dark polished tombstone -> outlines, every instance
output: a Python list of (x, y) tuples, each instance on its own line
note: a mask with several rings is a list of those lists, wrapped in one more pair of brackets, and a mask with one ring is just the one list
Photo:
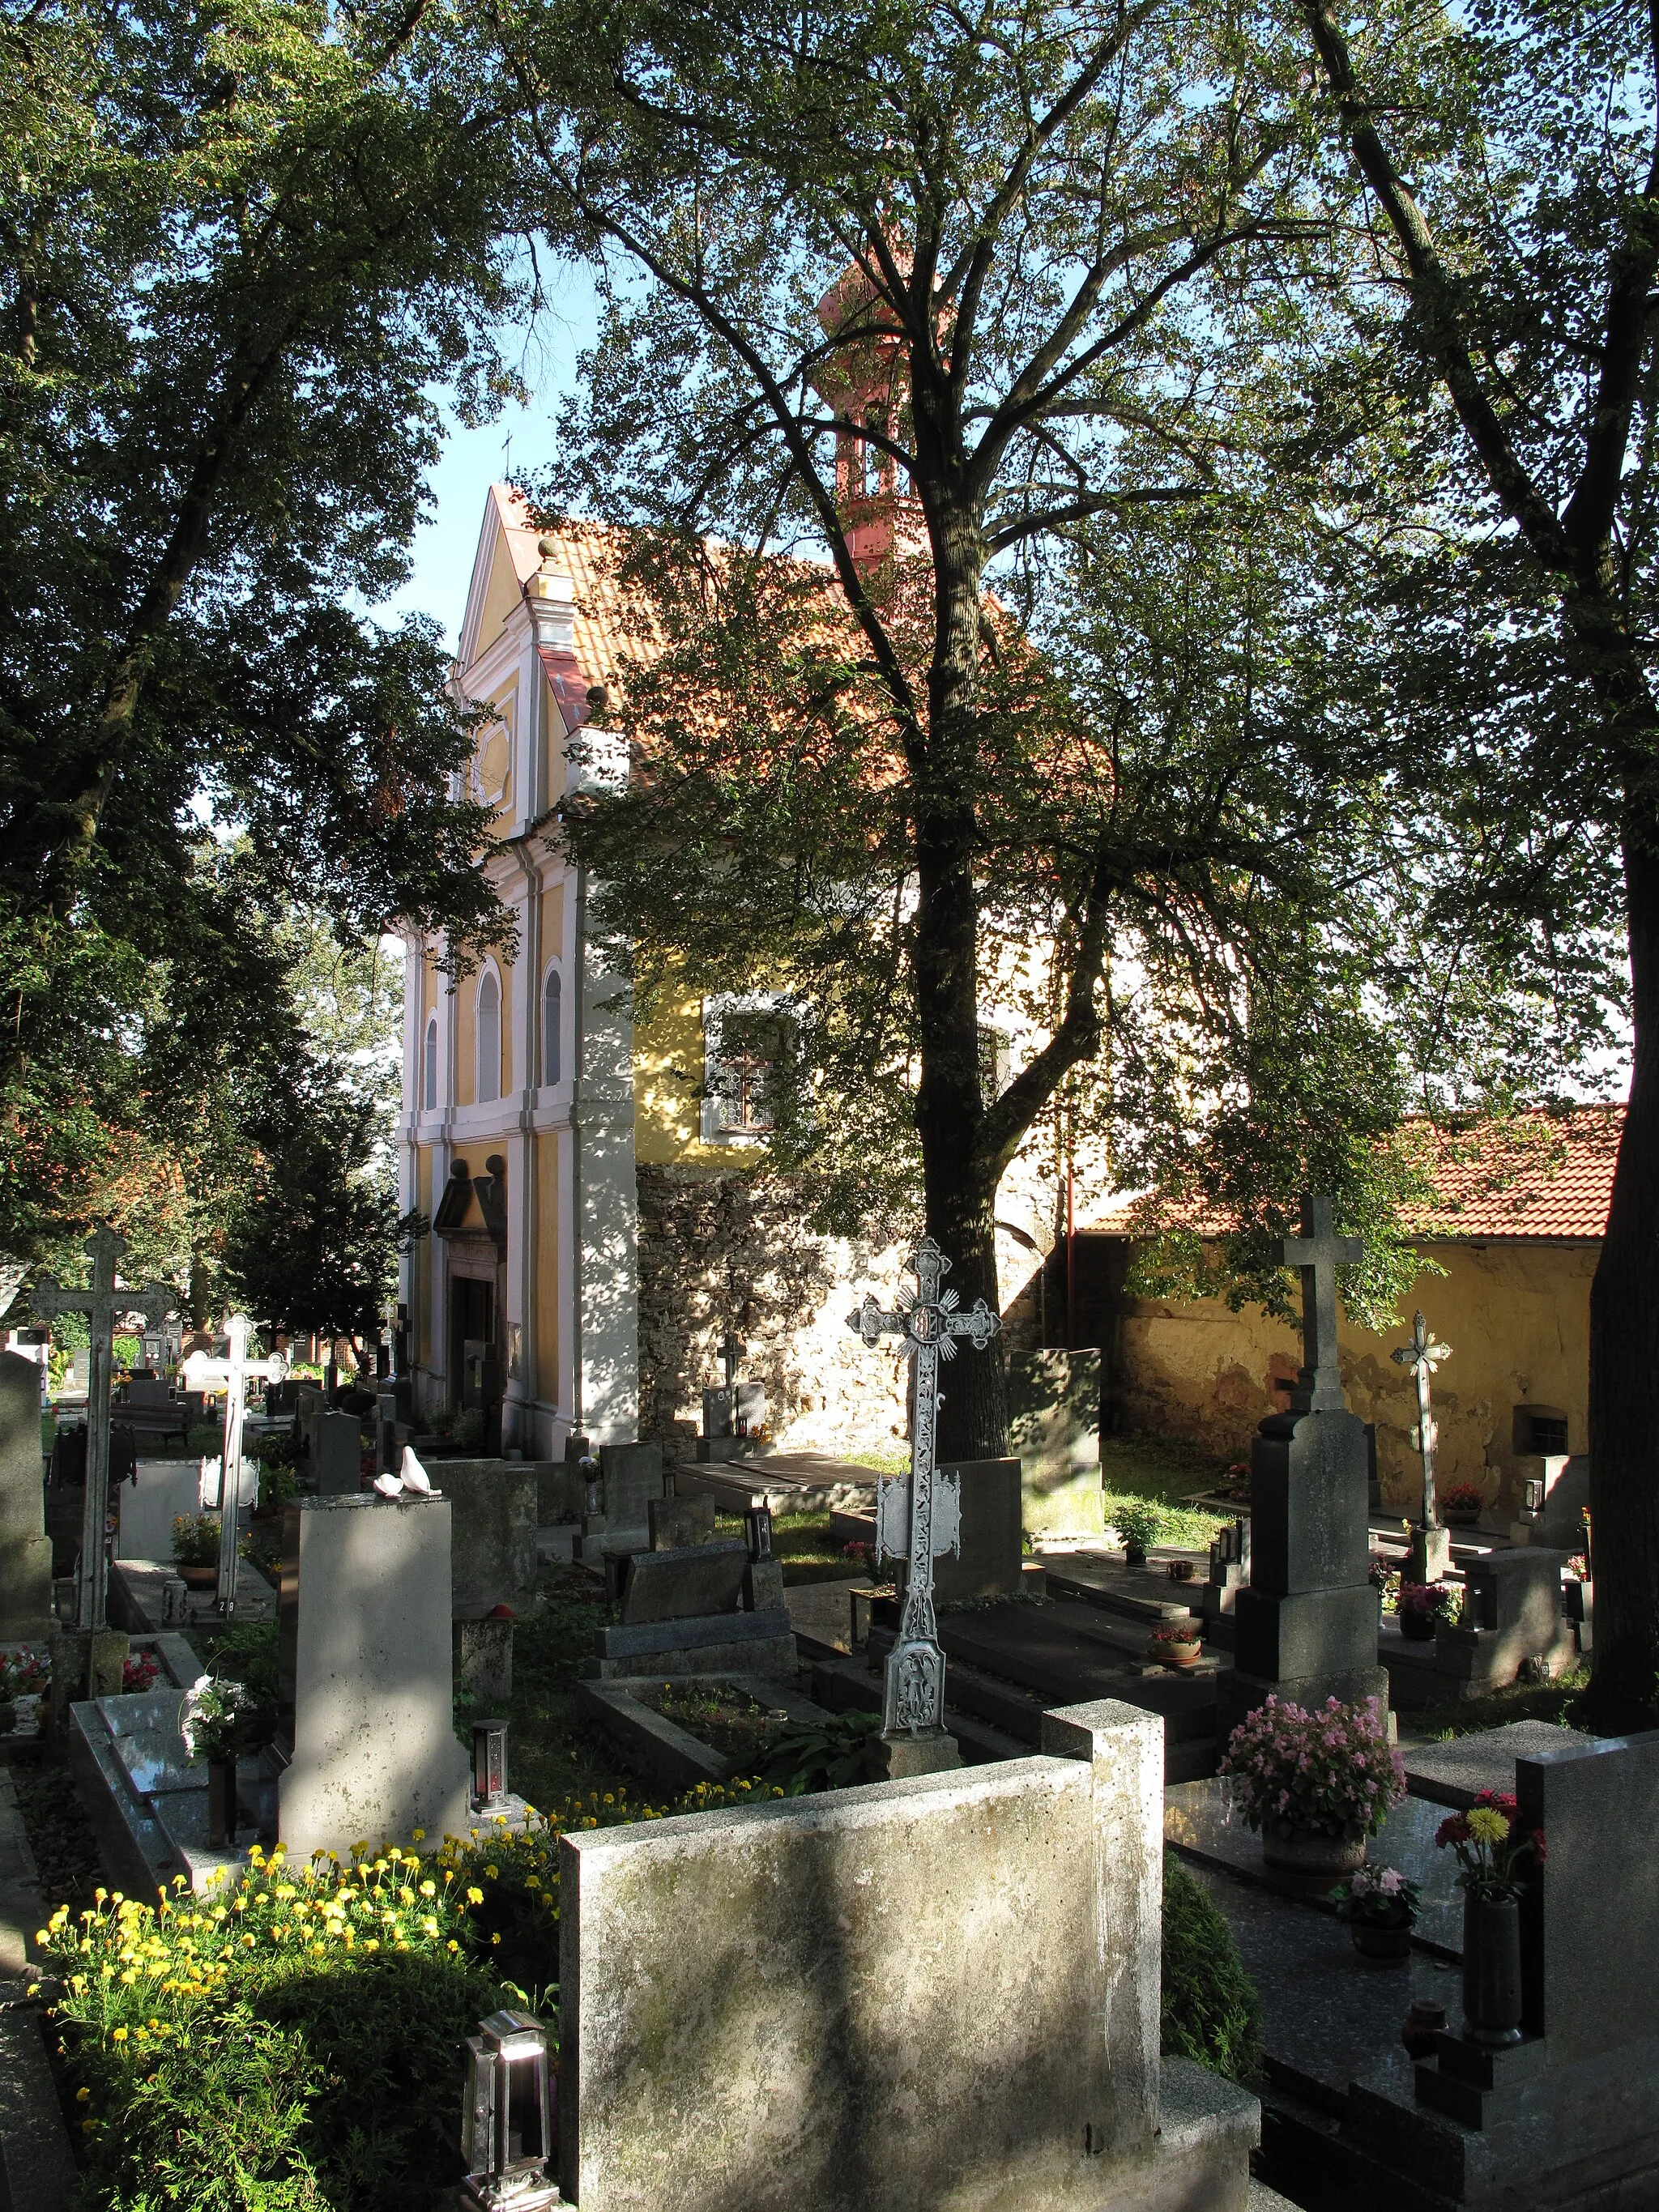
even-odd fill
[(1218, 1679), (1218, 1729), (1221, 1738), (1271, 1694), (1309, 1709), (1334, 1698), (1346, 1703), (1374, 1696), (1387, 1705), (1388, 1676), (1377, 1660), (1378, 1595), (1369, 1582), (1368, 1450), (1364, 1424), (1346, 1407), (1337, 1361), (1335, 1268), (1361, 1257), (1361, 1242), (1333, 1235), (1330, 1200), (1320, 1197), (1303, 1200), (1304, 1236), (1285, 1240), (1285, 1258), (1303, 1274), (1304, 1360), (1288, 1410), (1262, 1421), (1251, 1448), (1250, 1581), (1234, 1601), (1236, 1668)]

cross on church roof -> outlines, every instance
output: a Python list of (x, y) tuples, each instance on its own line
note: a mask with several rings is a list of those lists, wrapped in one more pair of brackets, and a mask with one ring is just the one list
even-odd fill
[(1304, 1194), (1301, 1202), (1303, 1235), (1284, 1239), (1284, 1261), (1301, 1271), (1303, 1291), (1304, 1364), (1298, 1378), (1297, 1398), (1307, 1401), (1302, 1411), (1345, 1410), (1337, 1352), (1336, 1268), (1356, 1263), (1364, 1256), (1362, 1239), (1335, 1235), (1333, 1224), (1334, 1201), (1331, 1196)]

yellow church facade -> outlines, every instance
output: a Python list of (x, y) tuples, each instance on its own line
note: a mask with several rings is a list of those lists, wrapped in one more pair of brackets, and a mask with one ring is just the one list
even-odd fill
[[(495, 836), (481, 862), (515, 925), (515, 948), (452, 981), (439, 942), (406, 937), (402, 1110), (398, 1131), (402, 1203), (432, 1222), (402, 1261), (404, 1359), (419, 1411), (482, 1407), (506, 1449), (557, 1457), (573, 1433), (600, 1443), (694, 1427), (702, 1389), (721, 1381), (721, 1346), (736, 1339), (740, 1376), (766, 1387), (772, 1442), (793, 1449), (893, 1450), (904, 1433), (899, 1379), (890, 1360), (874, 1362), (845, 1323), (854, 1294), (895, 1286), (908, 1238), (902, 1226), (859, 1240), (808, 1237), (767, 1169), (764, 1107), (744, 1043), (768, 998), (687, 999), (635, 1026), (626, 984), (601, 965), (586, 931), (587, 881), (566, 853), (554, 809), (585, 781), (611, 787), (629, 772), (619, 739), (592, 724), (590, 691), (613, 681), (618, 653), (640, 649), (606, 574), (607, 531), (579, 523), (543, 538), (510, 486), (489, 491), (454, 672), (457, 700), (489, 708), (472, 755), (475, 795), (495, 811)], [(1029, 1290), (1053, 1248), (1060, 1205), (1056, 1169), (1039, 1142), (1010, 1173), (999, 1210), (999, 1261), (1006, 1306)]]

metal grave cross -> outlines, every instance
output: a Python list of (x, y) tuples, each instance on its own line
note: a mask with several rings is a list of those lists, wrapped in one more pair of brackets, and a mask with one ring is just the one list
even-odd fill
[(88, 1314), (90, 1336), (86, 1488), (80, 1573), (77, 1577), (76, 1628), (100, 1632), (107, 1626), (108, 1565), (106, 1542), (109, 1487), (112, 1338), (117, 1318), (137, 1312), (151, 1328), (177, 1304), (177, 1292), (168, 1285), (152, 1283), (139, 1290), (116, 1287), (116, 1266), (128, 1244), (121, 1234), (106, 1223), (83, 1245), (93, 1263), (90, 1290), (66, 1291), (52, 1277), (42, 1278), (31, 1294), (31, 1309), (41, 1322), (73, 1311)]
[(1394, 1363), (1407, 1368), (1415, 1378), (1419, 1414), (1418, 1429), (1414, 1439), (1420, 1451), (1423, 1474), (1422, 1525), (1425, 1529), (1438, 1527), (1435, 1484), (1435, 1454), (1438, 1431), (1431, 1409), (1431, 1379), (1438, 1364), (1450, 1355), (1450, 1347), (1431, 1339), (1422, 1311), (1415, 1312), (1413, 1340), (1392, 1352)]
[(279, 1351), (265, 1359), (248, 1359), (246, 1350), (252, 1325), (245, 1316), (234, 1312), (226, 1321), (227, 1356), (220, 1359), (200, 1351), (191, 1353), (180, 1367), (181, 1378), (189, 1390), (225, 1390), (226, 1395), (219, 1491), (221, 1532), (216, 1610), (227, 1614), (234, 1610), (236, 1595), (238, 1525), (240, 1495), (241, 1442), (246, 1406), (246, 1385), (251, 1380), (283, 1381), (289, 1364)]
[(1336, 1236), (1333, 1231), (1333, 1197), (1304, 1194), (1301, 1203), (1303, 1235), (1284, 1239), (1283, 1254), (1286, 1265), (1300, 1269), (1303, 1291), (1304, 1364), (1299, 1374), (1297, 1397), (1306, 1401), (1302, 1411), (1341, 1411), (1346, 1409), (1337, 1353), (1336, 1268), (1359, 1261), (1364, 1249), (1361, 1238)]
[(869, 1295), (848, 1322), (872, 1348), (885, 1335), (899, 1335), (915, 1366), (915, 1411), (909, 1481), (883, 1481), (878, 1486), (877, 1556), (907, 1559), (910, 1568), (897, 1639), (885, 1663), (883, 1735), (934, 1733), (943, 1726), (945, 1656), (938, 1640), (933, 1598), (933, 1559), (957, 1549), (960, 1525), (959, 1480), (935, 1478), (939, 1361), (956, 1357), (956, 1338), (965, 1337), (981, 1351), (1000, 1329), (1000, 1317), (981, 1299), (963, 1311), (957, 1293), (940, 1287), (951, 1263), (932, 1237), (925, 1237), (910, 1262), (920, 1291), (898, 1291), (895, 1311), (883, 1311)]

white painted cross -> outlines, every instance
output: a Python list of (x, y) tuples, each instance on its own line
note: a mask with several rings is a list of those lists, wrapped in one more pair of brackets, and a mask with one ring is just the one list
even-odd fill
[(951, 1263), (931, 1237), (923, 1240), (911, 1263), (918, 1279), (919, 1295), (901, 1288), (892, 1313), (880, 1310), (871, 1295), (848, 1321), (872, 1347), (884, 1335), (899, 1334), (915, 1364), (915, 1415), (905, 1528), (898, 1525), (899, 1484), (882, 1484), (878, 1492), (878, 1555), (906, 1559), (910, 1567), (897, 1640), (885, 1663), (884, 1734), (933, 1732), (943, 1727), (945, 1656), (939, 1644), (933, 1599), (933, 1559), (957, 1548), (960, 1518), (959, 1486), (954, 1479), (936, 1482), (936, 1431), (939, 1362), (956, 1357), (956, 1338), (965, 1337), (982, 1350), (1000, 1328), (1000, 1318), (980, 1299), (964, 1312), (956, 1292), (939, 1288)]
[(152, 1282), (141, 1291), (116, 1286), (116, 1263), (127, 1249), (126, 1240), (109, 1224), (101, 1224), (83, 1245), (93, 1262), (93, 1280), (88, 1291), (66, 1291), (52, 1277), (42, 1278), (31, 1294), (30, 1307), (43, 1322), (72, 1310), (88, 1316), (90, 1340), (86, 1492), (81, 1561), (76, 1598), (76, 1627), (82, 1631), (101, 1631), (107, 1626), (108, 1559), (106, 1544), (111, 1417), (112, 1340), (117, 1319), (137, 1312), (152, 1328), (177, 1303), (177, 1292), (169, 1286)]
[(1392, 1352), (1394, 1363), (1407, 1367), (1415, 1378), (1419, 1413), (1417, 1439), (1421, 1458), (1423, 1479), (1422, 1525), (1425, 1529), (1438, 1527), (1435, 1481), (1435, 1455), (1438, 1431), (1431, 1409), (1431, 1379), (1439, 1364), (1450, 1355), (1450, 1347), (1431, 1340), (1420, 1309), (1415, 1313), (1413, 1340)]
[(226, 1397), (219, 1492), (221, 1540), (216, 1610), (227, 1614), (234, 1610), (236, 1593), (238, 1515), (240, 1493), (241, 1444), (246, 1385), (250, 1380), (282, 1381), (289, 1365), (281, 1352), (262, 1360), (247, 1358), (246, 1346), (251, 1324), (245, 1316), (234, 1312), (227, 1320), (228, 1356), (220, 1359), (200, 1351), (191, 1353), (180, 1367), (181, 1378), (188, 1390), (225, 1390)]

